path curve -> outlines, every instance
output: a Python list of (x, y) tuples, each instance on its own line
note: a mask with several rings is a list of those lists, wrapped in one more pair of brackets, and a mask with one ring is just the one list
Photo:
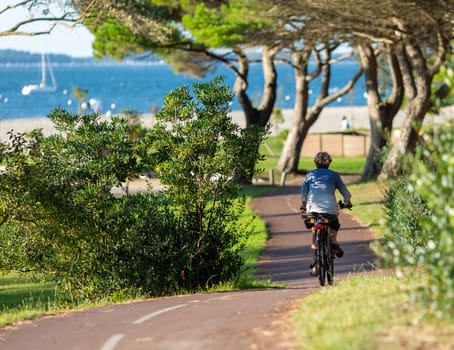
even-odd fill
[[(252, 205), (267, 222), (270, 237), (258, 268), (258, 274), (261, 278), (287, 283), (288, 289), (251, 290), (223, 293), (200, 294), (152, 299), (145, 301), (114, 305), (47, 316), (0, 329), (0, 349), (17, 350), (29, 349), (102, 350), (157, 349), (195, 349), (295, 349), (288, 320), (288, 313), (294, 309), (296, 302), (319, 288), (317, 279), (309, 276), (310, 252), (310, 232), (306, 230), (298, 214), (299, 202), (299, 186), (290, 186), (254, 199)], [(342, 227), (338, 237), (345, 252), (344, 258), (335, 260), (336, 281), (358, 271), (372, 269), (373, 256), (367, 246), (373, 238), (372, 232), (346, 213), (342, 213), (340, 219)]]

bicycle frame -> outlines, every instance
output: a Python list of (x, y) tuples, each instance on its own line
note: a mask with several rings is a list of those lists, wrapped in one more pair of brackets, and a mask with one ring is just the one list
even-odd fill
[(317, 266), (320, 285), (324, 286), (327, 280), (329, 285), (333, 285), (334, 273), (334, 253), (331, 246), (331, 242), (329, 238), (329, 218), (321, 214), (309, 214), (310, 223), (314, 224), (313, 229), (315, 233), (316, 253)]
[[(318, 213), (307, 213), (303, 212), (300, 217), (305, 218), (310, 220), (311, 226), (307, 226), (307, 228), (312, 228), (315, 234), (317, 268), (319, 277), (320, 285), (324, 286), (327, 280), (329, 285), (333, 285), (334, 275), (334, 264), (335, 254), (332, 248), (331, 241), (329, 234), (329, 224), (330, 220), (327, 215)], [(339, 209), (347, 209), (351, 210), (353, 204), (349, 203), (346, 204), (342, 201), (338, 201)]]

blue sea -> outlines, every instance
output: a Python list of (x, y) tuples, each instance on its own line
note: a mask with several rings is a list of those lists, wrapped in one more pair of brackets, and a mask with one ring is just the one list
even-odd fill
[[(190, 85), (194, 82), (207, 81), (218, 75), (224, 75), (228, 86), (233, 87), (234, 75), (227, 67), (221, 66), (204, 79), (193, 78), (182, 74), (175, 74), (167, 64), (157, 63), (95, 63), (89, 64), (61, 63), (52, 65), (58, 88), (54, 93), (22, 95), (21, 91), (24, 85), (40, 83), (41, 75), (41, 68), (39, 64), (6, 64), (0, 65), (0, 120), (37, 117), (47, 116), (54, 108), (61, 107), (73, 112), (77, 112), (78, 101), (71, 95), (73, 86), (88, 90), (87, 100), (91, 99), (97, 101), (97, 106), (102, 108), (101, 112), (115, 114), (125, 110), (137, 111), (139, 113), (149, 113), (152, 107), (160, 108), (166, 95), (174, 89), (183, 85)], [(287, 65), (278, 65), (278, 94), (277, 107), (282, 109), (293, 108), (295, 86), (293, 69)], [(331, 91), (341, 88), (351, 77), (358, 68), (358, 63), (354, 61), (349, 61), (338, 65), (333, 69)], [(352, 92), (330, 105), (334, 107), (339, 106), (362, 106), (366, 105), (364, 82), (361, 78)], [(263, 88), (262, 68), (260, 64), (255, 64), (250, 67), (250, 84), (248, 90), (249, 95), (257, 105), (260, 100)], [(311, 104), (316, 95), (319, 84), (316, 80), (312, 86)], [(241, 110), (239, 103), (234, 99), (232, 103), (232, 110)]]

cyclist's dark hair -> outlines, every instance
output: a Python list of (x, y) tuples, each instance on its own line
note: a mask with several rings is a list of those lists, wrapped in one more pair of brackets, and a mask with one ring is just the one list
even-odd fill
[(314, 157), (314, 162), (318, 169), (319, 168), (329, 168), (330, 164), (331, 164), (332, 160), (331, 156), (326, 152), (318, 152)]

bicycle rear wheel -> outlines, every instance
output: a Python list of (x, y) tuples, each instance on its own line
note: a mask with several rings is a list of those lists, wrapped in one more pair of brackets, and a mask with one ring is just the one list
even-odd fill
[(317, 231), (317, 259), (318, 269), (319, 281), (321, 286), (324, 286), (326, 281), (327, 270), (326, 251), (325, 236), (324, 231), (321, 230)]

